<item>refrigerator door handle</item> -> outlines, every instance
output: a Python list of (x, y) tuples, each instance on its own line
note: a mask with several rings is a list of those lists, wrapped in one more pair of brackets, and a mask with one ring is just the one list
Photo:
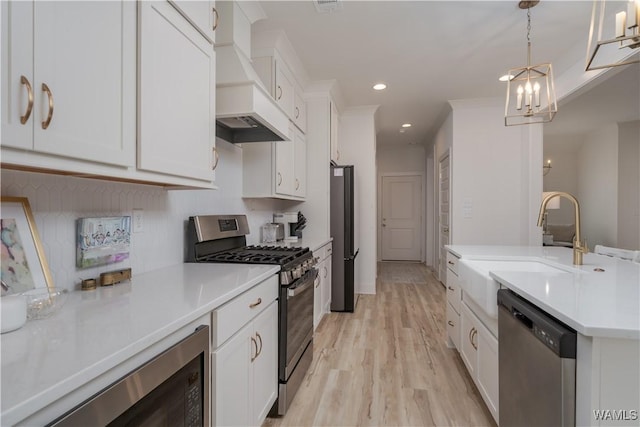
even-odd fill
[(345, 261), (348, 261), (355, 260), (355, 259), (357, 256), (359, 252), (359, 248), (358, 248), (353, 256), (349, 257), (350, 258), (345, 258)]

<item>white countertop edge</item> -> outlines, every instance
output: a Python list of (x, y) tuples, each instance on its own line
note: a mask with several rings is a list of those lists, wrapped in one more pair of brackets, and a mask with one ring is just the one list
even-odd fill
[(280, 266), (267, 266), (271, 267), (263, 273), (256, 276), (242, 285), (235, 288), (230, 292), (224, 294), (184, 316), (144, 337), (115, 353), (110, 354), (87, 368), (77, 372), (51, 387), (47, 388), (14, 406), (10, 408), (3, 408), (0, 417), (0, 425), (13, 425), (23, 420), (38, 411), (54, 403), (68, 394), (96, 379), (127, 360), (133, 357), (166, 338), (192, 322), (212, 311), (261, 282), (278, 273)]
[[(517, 285), (504, 278), (499, 273), (490, 272), (489, 275), (503, 285), (549, 314), (572, 328), (582, 335), (593, 337), (631, 339), (640, 340), (640, 330), (613, 328), (606, 328), (594, 326), (584, 325), (567, 316), (546, 303)], [(535, 259), (541, 261), (545, 259)], [(529, 258), (533, 260), (536, 258)]]

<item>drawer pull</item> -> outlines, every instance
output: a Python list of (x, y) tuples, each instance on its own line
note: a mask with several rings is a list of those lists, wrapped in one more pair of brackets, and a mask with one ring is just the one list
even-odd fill
[(31, 114), (34, 102), (34, 96), (32, 87), (28, 79), (23, 75), (21, 77), (21, 84), (25, 85), (27, 89), (28, 103), (26, 111), (24, 115), (20, 117), (20, 123), (24, 125), (28, 120)]
[(256, 302), (249, 305), (250, 308), (254, 308), (262, 303), (262, 299), (260, 298), (258, 298), (258, 300)]
[(448, 290), (453, 291), (455, 290), (453, 287), (449, 286), (448, 285)]
[(450, 265), (454, 265), (456, 264), (452, 261), (448, 261), (448, 264)]
[(456, 325), (450, 320), (446, 323), (452, 327), (453, 327)]

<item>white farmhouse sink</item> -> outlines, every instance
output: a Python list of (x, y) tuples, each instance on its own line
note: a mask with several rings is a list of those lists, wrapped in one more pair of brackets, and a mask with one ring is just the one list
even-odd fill
[(568, 274), (573, 270), (568, 267), (565, 269), (556, 267), (540, 261), (524, 260), (471, 260), (461, 259), (458, 265), (459, 279), (461, 288), (464, 292), (466, 297), (469, 297), (476, 303), (492, 318), (497, 318), (498, 314), (497, 297), (497, 291), (499, 288), (499, 283), (492, 278), (489, 273), (503, 272), (507, 271), (511, 272), (557, 274)]

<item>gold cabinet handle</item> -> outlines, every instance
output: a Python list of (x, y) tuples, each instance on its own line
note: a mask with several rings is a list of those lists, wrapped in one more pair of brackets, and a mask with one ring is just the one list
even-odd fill
[(214, 170), (217, 168), (219, 160), (219, 154), (216, 147), (213, 147), (212, 149), (214, 157), (214, 163), (212, 167), (212, 170)]
[(296, 183), (295, 189), (298, 190), (300, 186), (299, 179), (298, 181), (297, 177), (295, 181)]
[(473, 347), (472, 335), (475, 330), (475, 328), (471, 328), (468, 335), (469, 340)]
[(51, 122), (54, 110), (54, 102), (52, 93), (48, 86), (47, 87), (46, 83), (42, 83), (42, 91), (46, 93), (48, 98), (48, 115), (45, 121), (42, 122), (42, 129), (47, 129), (49, 126)]
[(32, 112), (34, 100), (34, 96), (32, 87), (28, 79), (23, 75), (22, 75), (20, 80), (21, 84), (25, 85), (27, 89), (28, 99), (28, 103), (26, 111), (24, 115), (20, 117), (20, 122), (24, 125), (28, 120)]
[(456, 325), (450, 320), (446, 323), (452, 327), (453, 327)]
[(252, 335), (251, 340), (254, 346), (255, 350), (255, 355), (252, 355), (251, 358), (251, 362), (252, 362), (257, 358), (258, 354), (258, 349), (257, 342)]
[(212, 7), (212, 11), (214, 18), (212, 29), (214, 32), (217, 28), (219, 23), (219, 14), (216, 8), (214, 7)]
[(453, 291), (455, 290), (453, 287), (449, 286), (448, 285), (448, 290)]
[(452, 261), (448, 261), (448, 264), (450, 265), (454, 265), (456, 264)]
[(328, 270), (326, 266), (324, 268), (323, 266), (324, 272), (324, 278), (326, 278), (328, 274)]
[(278, 184), (276, 185), (280, 186), (282, 183), (282, 175), (279, 171), (277, 174), (278, 178)]
[(256, 355), (256, 358), (261, 354), (263, 346), (263, 343), (260, 335), (257, 331), (256, 334), (256, 335), (259, 341), (259, 348)]
[(295, 118), (297, 119), (299, 118), (299, 114), (300, 112), (298, 107), (295, 107)]
[(254, 308), (261, 304), (263, 299), (259, 298), (258, 299), (255, 303), (251, 303), (249, 306), (250, 308)]
[(473, 330), (473, 332), (471, 336), (471, 343), (474, 349), (476, 350), (478, 349), (477, 345), (474, 341), (474, 338), (477, 337), (477, 331), (474, 327)]
[(444, 227), (443, 230), (444, 233), (448, 233), (449, 231), (449, 227)]
[(279, 95), (277, 96), (277, 100), (280, 100), (281, 99), (283, 94), (282, 88), (279, 84), (277, 87), (278, 92), (279, 90)]

